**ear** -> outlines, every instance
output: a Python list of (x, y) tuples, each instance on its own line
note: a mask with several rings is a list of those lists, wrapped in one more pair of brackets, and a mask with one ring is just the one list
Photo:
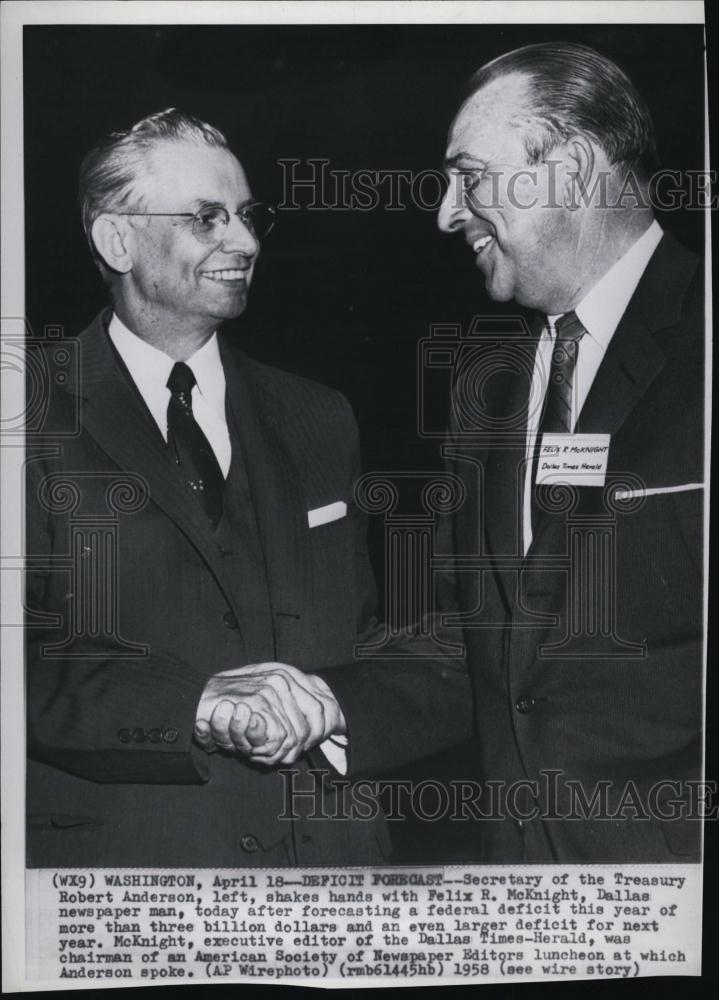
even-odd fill
[(586, 207), (591, 188), (590, 183), (595, 169), (595, 150), (590, 141), (579, 134), (564, 145), (562, 158), (564, 167), (562, 183), (562, 194), (565, 207), (573, 211), (579, 208), (582, 204)]
[(132, 260), (130, 250), (129, 230), (125, 222), (116, 215), (108, 214), (101, 214), (93, 223), (91, 230), (91, 236), (95, 249), (109, 269), (117, 273), (126, 273), (130, 271), (132, 266)]

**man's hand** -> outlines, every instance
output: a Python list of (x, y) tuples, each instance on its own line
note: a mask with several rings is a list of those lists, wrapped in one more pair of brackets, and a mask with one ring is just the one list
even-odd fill
[(327, 684), (318, 676), (304, 673), (289, 665), (278, 663), (263, 663), (249, 665), (214, 675), (207, 684), (199, 704), (195, 728), (195, 740), (208, 752), (217, 748), (236, 751), (265, 766), (294, 763), (300, 755), (333, 735), (346, 733), (346, 724), (340, 708)]

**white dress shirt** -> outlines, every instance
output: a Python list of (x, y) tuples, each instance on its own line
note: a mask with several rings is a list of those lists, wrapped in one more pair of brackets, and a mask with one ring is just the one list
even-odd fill
[[(211, 446), (225, 478), (228, 474), (231, 460), (231, 445), (225, 410), (225, 395), (226, 385), (216, 333), (185, 362), (195, 375), (196, 383), (192, 391), (192, 413)], [(107, 331), (164, 438), (167, 442), (167, 412), (171, 394), (166, 382), (175, 363), (167, 354), (143, 340), (127, 328), (114, 313)]]
[[(612, 337), (662, 236), (662, 230), (655, 219), (647, 230), (592, 288), (574, 310), (586, 331), (579, 343), (574, 373), (571, 424), (573, 430)], [(556, 336), (555, 323), (561, 316), (549, 316), (538, 345), (533, 373), (528, 414), (525, 478), (523, 498), (523, 535), (524, 555), (528, 552), (532, 540), (531, 513), (532, 488), (531, 477), (535, 441), (547, 386), (554, 340)]]
[[(192, 370), (196, 380), (192, 393), (192, 406), (194, 417), (210, 443), (225, 478), (228, 474), (231, 461), (231, 444), (225, 409), (226, 380), (222, 365), (216, 332), (210, 339), (185, 362)], [(143, 340), (127, 328), (114, 313), (107, 330), (111, 339), (165, 440), (167, 441), (167, 411), (171, 393), (166, 384), (175, 362), (162, 351)], [(319, 748), (339, 773), (345, 774), (347, 769), (346, 752), (341, 745), (346, 745), (346, 737), (338, 735), (320, 744)]]

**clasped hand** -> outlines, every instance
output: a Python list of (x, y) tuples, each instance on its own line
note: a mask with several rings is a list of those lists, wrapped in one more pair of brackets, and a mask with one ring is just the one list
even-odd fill
[(198, 708), (194, 734), (196, 742), (208, 752), (218, 749), (235, 751), (261, 764), (269, 766), (294, 763), (300, 755), (335, 734), (345, 734), (346, 728), (344, 716), (328, 685), (318, 675), (306, 674), (289, 665), (278, 663), (261, 663), (221, 672), (210, 678), (203, 692)]

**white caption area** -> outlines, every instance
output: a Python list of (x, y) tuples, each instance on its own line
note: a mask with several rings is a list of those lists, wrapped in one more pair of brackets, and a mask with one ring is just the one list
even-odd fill
[(27, 977), (32, 988), (88, 986), (88, 980), (123, 985), (214, 979), (237, 982), (261, 979), (345, 986), (401, 980), (473, 980), (603, 978), (699, 974), (701, 961), (701, 866), (600, 866), (513, 866), (424, 869), (256, 870), (28, 870), (27, 875)]

